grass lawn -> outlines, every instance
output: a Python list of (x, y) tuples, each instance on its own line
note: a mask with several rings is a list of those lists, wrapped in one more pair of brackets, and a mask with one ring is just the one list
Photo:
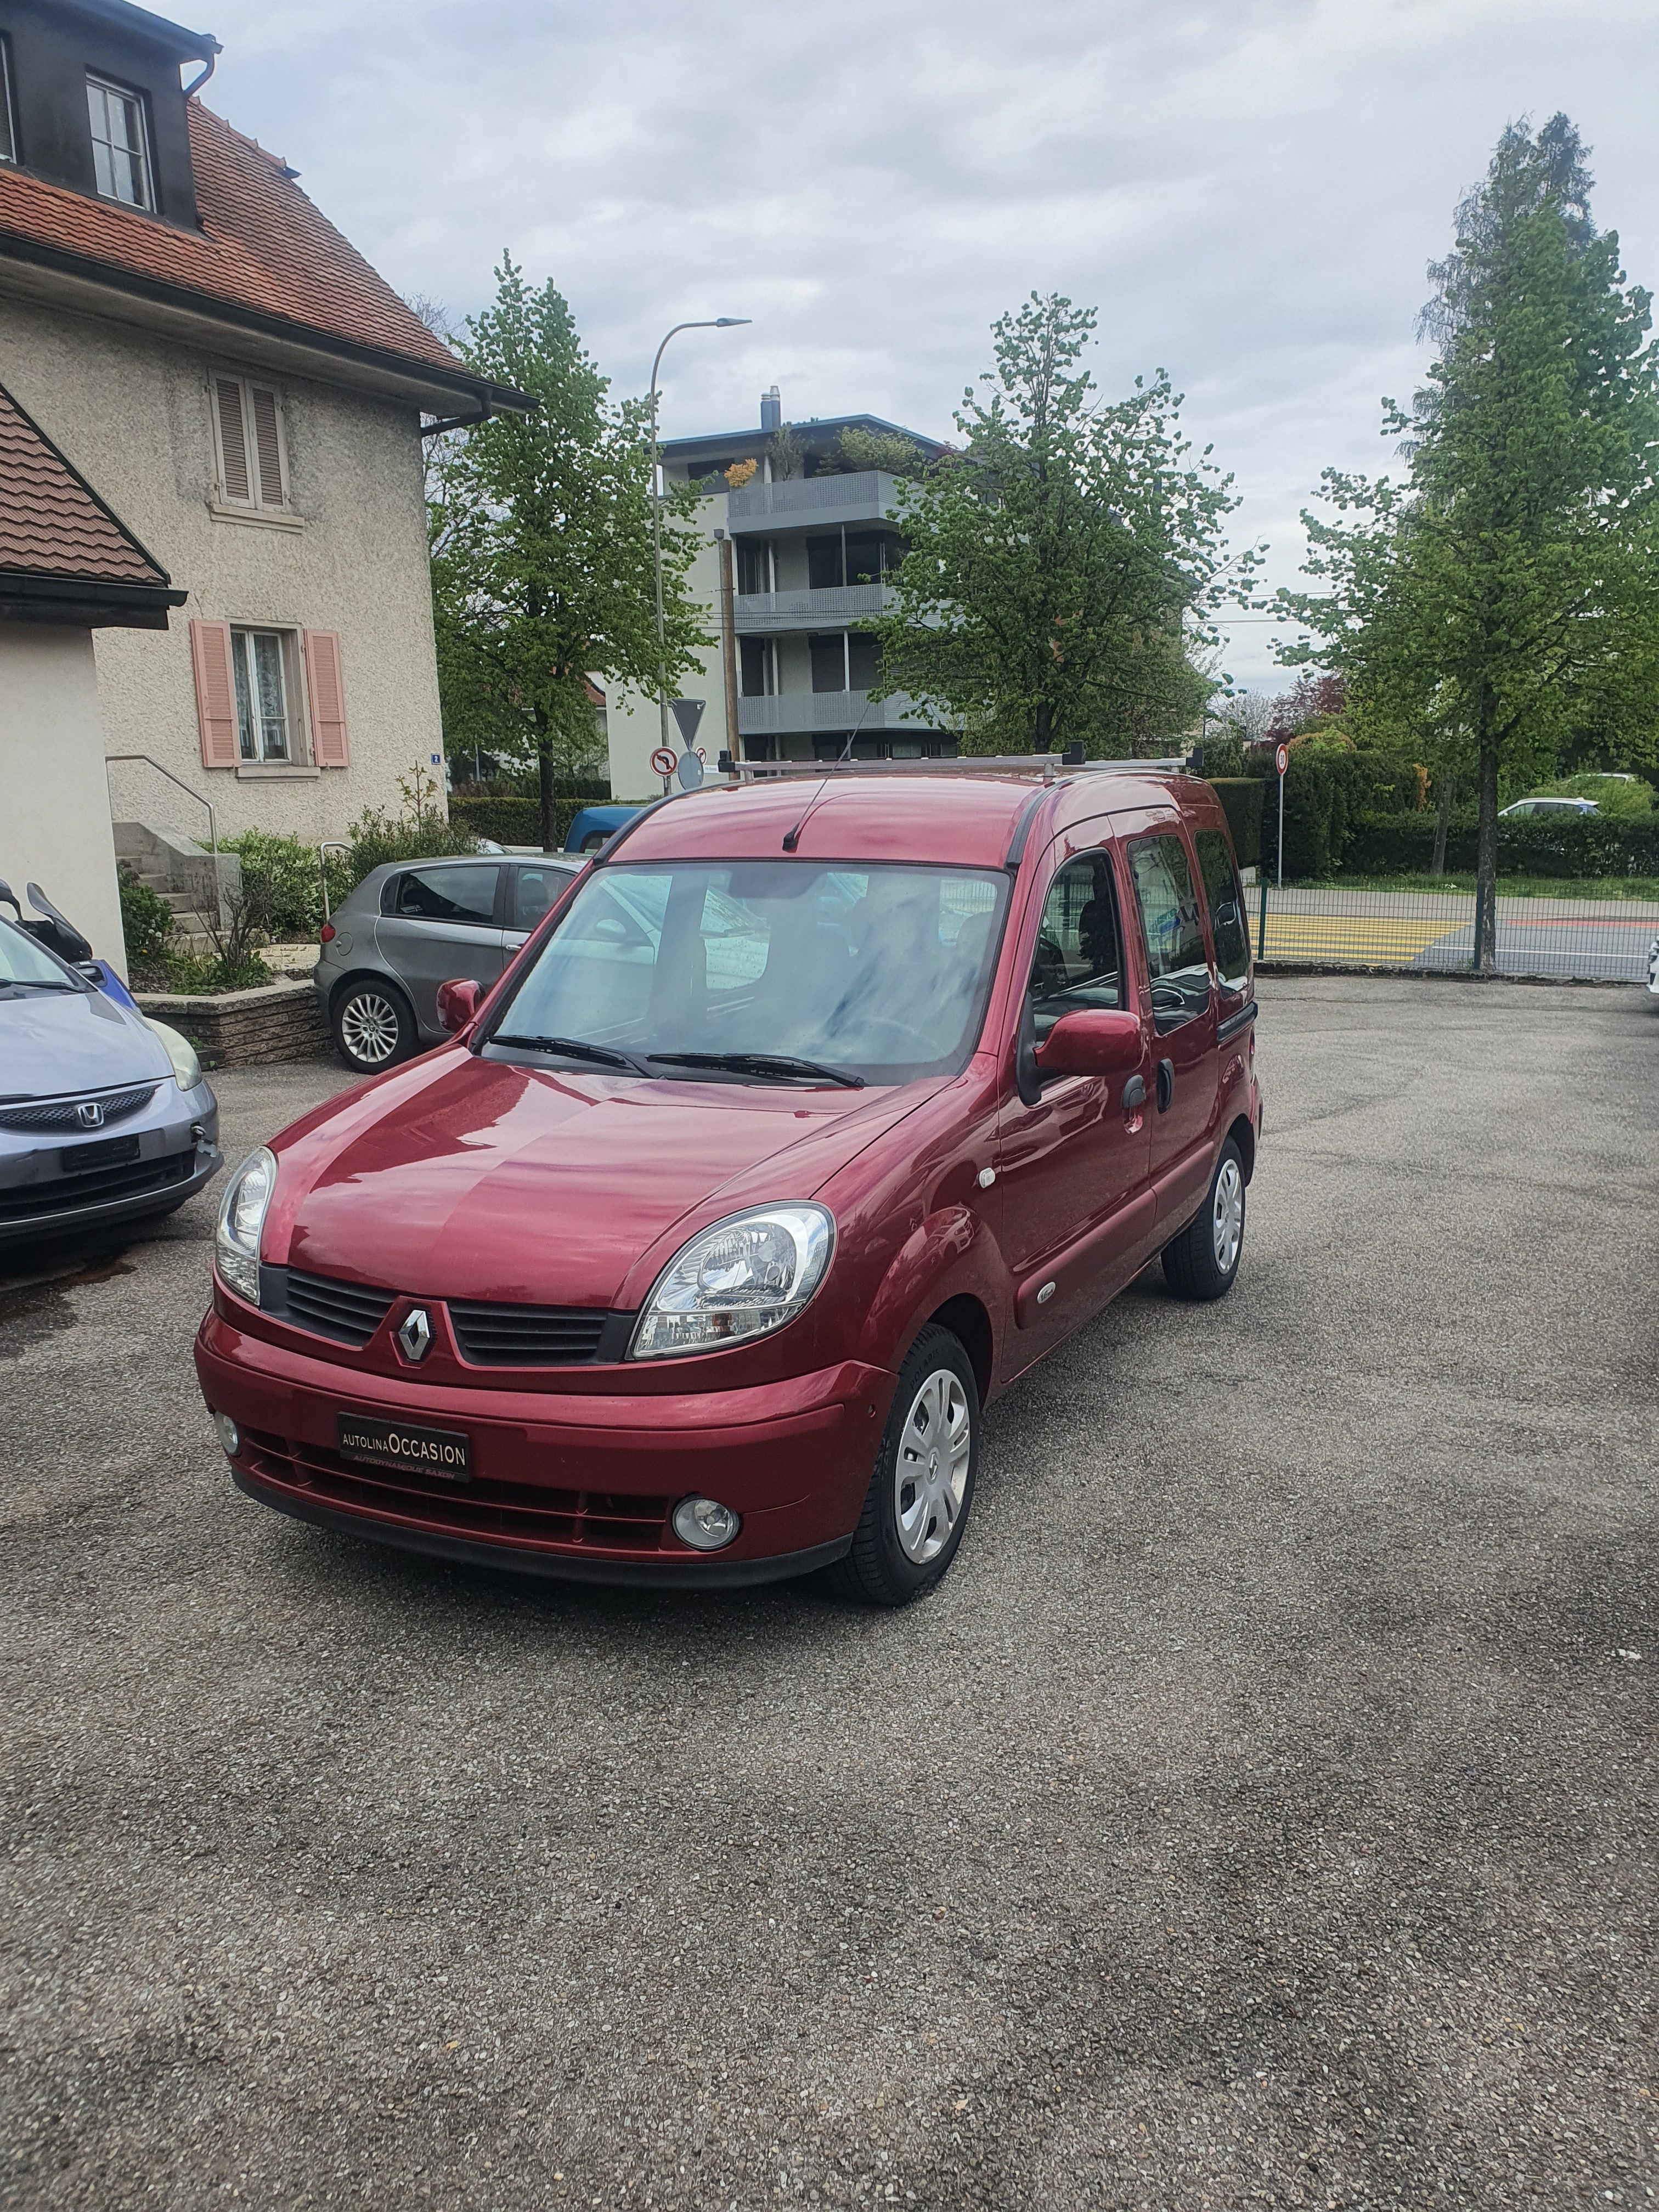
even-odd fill
[[(1499, 875), (1496, 884), (1498, 897), (1659, 902), (1659, 878), (1571, 878)], [(1344, 873), (1326, 886), (1375, 891), (1473, 895), (1476, 883), (1474, 874), (1449, 872), (1438, 878), (1425, 874), (1364, 875)]]

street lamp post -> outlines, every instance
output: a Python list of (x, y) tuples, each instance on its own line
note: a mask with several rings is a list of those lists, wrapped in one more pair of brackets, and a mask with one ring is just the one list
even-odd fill
[(721, 317), (707, 320), (684, 322), (672, 327), (663, 338), (653, 362), (650, 390), (651, 433), (651, 467), (650, 487), (653, 507), (656, 630), (659, 656), (659, 693), (660, 741), (665, 746), (670, 744), (666, 690), (665, 620), (660, 516), (662, 502), (658, 492), (659, 441), (658, 432), (659, 375), (662, 356), (671, 339), (683, 331), (694, 328), (726, 328), (745, 325), (753, 319)]

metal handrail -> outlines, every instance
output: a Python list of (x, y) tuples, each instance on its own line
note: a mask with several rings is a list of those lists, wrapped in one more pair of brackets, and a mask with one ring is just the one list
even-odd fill
[(226, 929), (223, 884), (219, 865), (220, 859), (216, 830), (216, 812), (211, 802), (151, 756), (138, 752), (131, 755), (106, 756), (106, 776), (110, 765), (124, 763), (143, 763), (149, 765), (206, 809), (209, 817), (217, 915), (221, 933)]
[(326, 876), (325, 854), (330, 849), (349, 853), (349, 844), (338, 841), (323, 841), (319, 844), (319, 873), (324, 921), (331, 918)]

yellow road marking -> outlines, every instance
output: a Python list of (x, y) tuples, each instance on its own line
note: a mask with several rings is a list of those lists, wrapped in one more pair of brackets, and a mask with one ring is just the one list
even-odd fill
[(1439, 939), (1461, 927), (1470, 927), (1469, 920), (1344, 916), (1316, 915), (1269, 915), (1267, 921), (1265, 958), (1310, 957), (1363, 960), (1395, 957), (1408, 962)]

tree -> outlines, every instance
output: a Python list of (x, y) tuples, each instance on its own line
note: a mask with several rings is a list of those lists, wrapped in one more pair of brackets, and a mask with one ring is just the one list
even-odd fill
[[(1097, 317), (1062, 297), (1036, 295), (994, 325), (995, 368), (981, 378), (988, 402), (969, 387), (954, 419), (968, 443), (903, 487), (895, 514), (909, 549), (891, 578), (891, 609), (866, 625), (880, 641), (880, 696), (906, 691), (961, 726), (969, 749), (1054, 748), (1078, 739), (1095, 757), (1117, 749), (1148, 749), (1194, 723), (1214, 684), (1193, 665), (1194, 649), (1215, 643), (1204, 618), (1223, 598), (1223, 520), (1238, 503), (1206, 453), (1191, 467), (1177, 427), (1180, 402), (1162, 370), (1115, 404), (1103, 403), (1080, 360)], [(1258, 556), (1249, 552), (1236, 565), (1241, 591)]]
[(1421, 322), (1440, 353), (1409, 410), (1384, 401), (1384, 432), (1402, 438), (1409, 483), (1325, 473), (1325, 495), (1348, 520), (1304, 517), (1312, 549), (1304, 572), (1328, 580), (1328, 592), (1279, 594), (1318, 640), (1281, 653), (1343, 675), (1358, 715), (1420, 733), (1446, 797), (1453, 773), (1473, 769), (1479, 804), (1475, 967), (1492, 973), (1499, 776), (1534, 777), (1587, 745), (1624, 758), (1652, 757), (1659, 677), (1659, 391), (1647, 293), (1626, 283), (1615, 234), (1597, 234), (1589, 218), (1585, 155), (1569, 121), (1559, 115), (1534, 137), (1522, 123), (1503, 133), (1486, 179), (1459, 205), (1455, 252), (1430, 270), (1437, 289)]
[[(647, 405), (642, 401), (611, 402), (608, 382), (582, 348), (568, 306), (550, 283), (536, 292), (504, 255), (493, 304), (469, 324), (459, 349), (474, 372), (526, 393), (539, 404), (531, 416), (501, 414), (443, 440), (428, 488), (434, 619), (446, 743), (453, 753), (472, 749), (537, 761), (544, 846), (555, 844), (554, 777), (591, 761), (595, 728), (587, 676), (654, 691), (658, 680)], [(672, 683), (696, 665), (695, 647), (710, 641), (684, 583), (696, 544), (690, 530), (669, 527), (663, 542), (666, 679)], [(690, 513), (696, 494), (682, 486), (666, 495), (670, 519)]]

